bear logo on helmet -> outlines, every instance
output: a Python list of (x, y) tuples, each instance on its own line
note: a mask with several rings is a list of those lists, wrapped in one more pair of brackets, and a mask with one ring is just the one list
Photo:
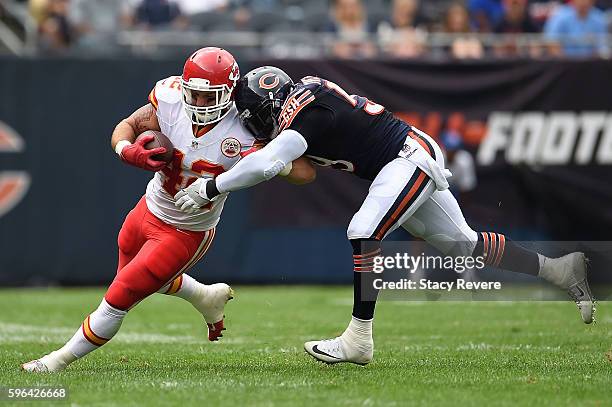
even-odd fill
[[(260, 88), (268, 90), (273, 89), (280, 84), (280, 80), (278, 76), (274, 73), (267, 73), (263, 75), (262, 75), (259, 80), (259, 84)], [(265, 81), (269, 78), (273, 78), (272, 81)]]

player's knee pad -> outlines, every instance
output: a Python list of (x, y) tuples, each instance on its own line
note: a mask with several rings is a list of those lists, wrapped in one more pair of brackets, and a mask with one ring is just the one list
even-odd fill
[(108, 304), (117, 309), (127, 311), (142, 298), (138, 299), (138, 295), (126, 282), (116, 279), (109, 287), (104, 297)]
[(349, 240), (370, 238), (380, 219), (380, 208), (377, 202), (372, 199), (366, 199), (357, 213), (355, 213), (350, 222), (347, 231), (347, 236)]
[(149, 271), (143, 261), (134, 260), (130, 265), (122, 270), (115, 278), (109, 288), (105, 297), (110, 304), (120, 309), (127, 310), (148, 296), (154, 293), (167, 283), (169, 279), (161, 281), (159, 278)]
[(150, 256), (143, 261), (144, 271), (147, 275), (147, 280), (150, 285), (158, 285), (156, 291), (171, 281), (177, 274), (180, 268), (179, 266), (165, 264), (164, 260), (157, 257)]
[(156, 286), (154, 291), (157, 291), (173, 281), (177, 276), (179, 274), (184, 271), (184, 266), (190, 262), (190, 258), (185, 256), (174, 258), (172, 255), (165, 258), (158, 256), (148, 256), (143, 262), (143, 264), (147, 278), (148, 284), (152, 287)]
[(142, 300), (157, 291), (168, 282), (170, 278), (162, 281), (152, 273), (146, 270), (142, 273), (132, 273), (128, 276), (124, 269), (114, 280), (107, 291), (105, 298), (110, 305), (122, 310), (128, 310)]

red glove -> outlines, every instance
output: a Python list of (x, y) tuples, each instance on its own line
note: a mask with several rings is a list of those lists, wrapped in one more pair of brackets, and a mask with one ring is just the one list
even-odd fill
[(123, 161), (129, 164), (146, 170), (155, 172), (159, 171), (165, 167), (167, 163), (163, 161), (158, 161), (150, 157), (167, 152), (164, 147), (160, 147), (148, 150), (144, 146), (149, 142), (154, 139), (154, 135), (148, 135), (139, 138), (133, 143), (125, 146), (121, 149), (120, 156)]

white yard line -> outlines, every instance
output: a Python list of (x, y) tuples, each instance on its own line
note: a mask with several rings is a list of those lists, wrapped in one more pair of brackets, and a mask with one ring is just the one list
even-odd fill
[[(0, 321), (0, 342), (5, 343), (42, 342), (63, 342), (70, 338), (75, 332), (77, 327), (52, 327), (23, 324), (9, 323)], [(198, 337), (189, 335), (172, 335), (152, 333), (119, 332), (112, 342), (133, 343), (163, 343), (200, 344), (206, 341), (206, 330), (202, 329), (202, 336)]]
[[(75, 327), (52, 327), (12, 323), (0, 321), (0, 343), (6, 344), (13, 343), (38, 342), (49, 343), (64, 343), (73, 335), (77, 328)], [(208, 342), (206, 329), (202, 327), (200, 334), (196, 335), (148, 333), (124, 331), (120, 331), (112, 341), (114, 343), (142, 344), (146, 343), (161, 344), (202, 345)], [(220, 341), (225, 345), (238, 345), (247, 344), (254, 345), (266, 343), (266, 341), (246, 336), (231, 336), (231, 334), (226, 334)], [(192, 327), (188, 325), (180, 324), (181, 329), (176, 332), (184, 331)], [(284, 352), (286, 349), (274, 349), (273, 352)]]
[(536, 351), (557, 352), (561, 351), (561, 346), (547, 346), (524, 344), (509, 344), (495, 345), (482, 342), (478, 343), (470, 343), (457, 346), (433, 345), (427, 344), (415, 344), (404, 346), (404, 351), (469, 351), (473, 350), (492, 351)]

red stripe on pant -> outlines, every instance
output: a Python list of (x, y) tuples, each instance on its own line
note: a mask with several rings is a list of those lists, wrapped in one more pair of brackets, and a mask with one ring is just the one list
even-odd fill
[(382, 240), (387, 232), (398, 220), (403, 214), (412, 204), (418, 195), (417, 192), (425, 183), (428, 178), (426, 174), (419, 169), (417, 169), (420, 173), (415, 181), (399, 204), (399, 205), (390, 215), (386, 215), (383, 219), (387, 218), (387, 220), (375, 235), (375, 239)]

